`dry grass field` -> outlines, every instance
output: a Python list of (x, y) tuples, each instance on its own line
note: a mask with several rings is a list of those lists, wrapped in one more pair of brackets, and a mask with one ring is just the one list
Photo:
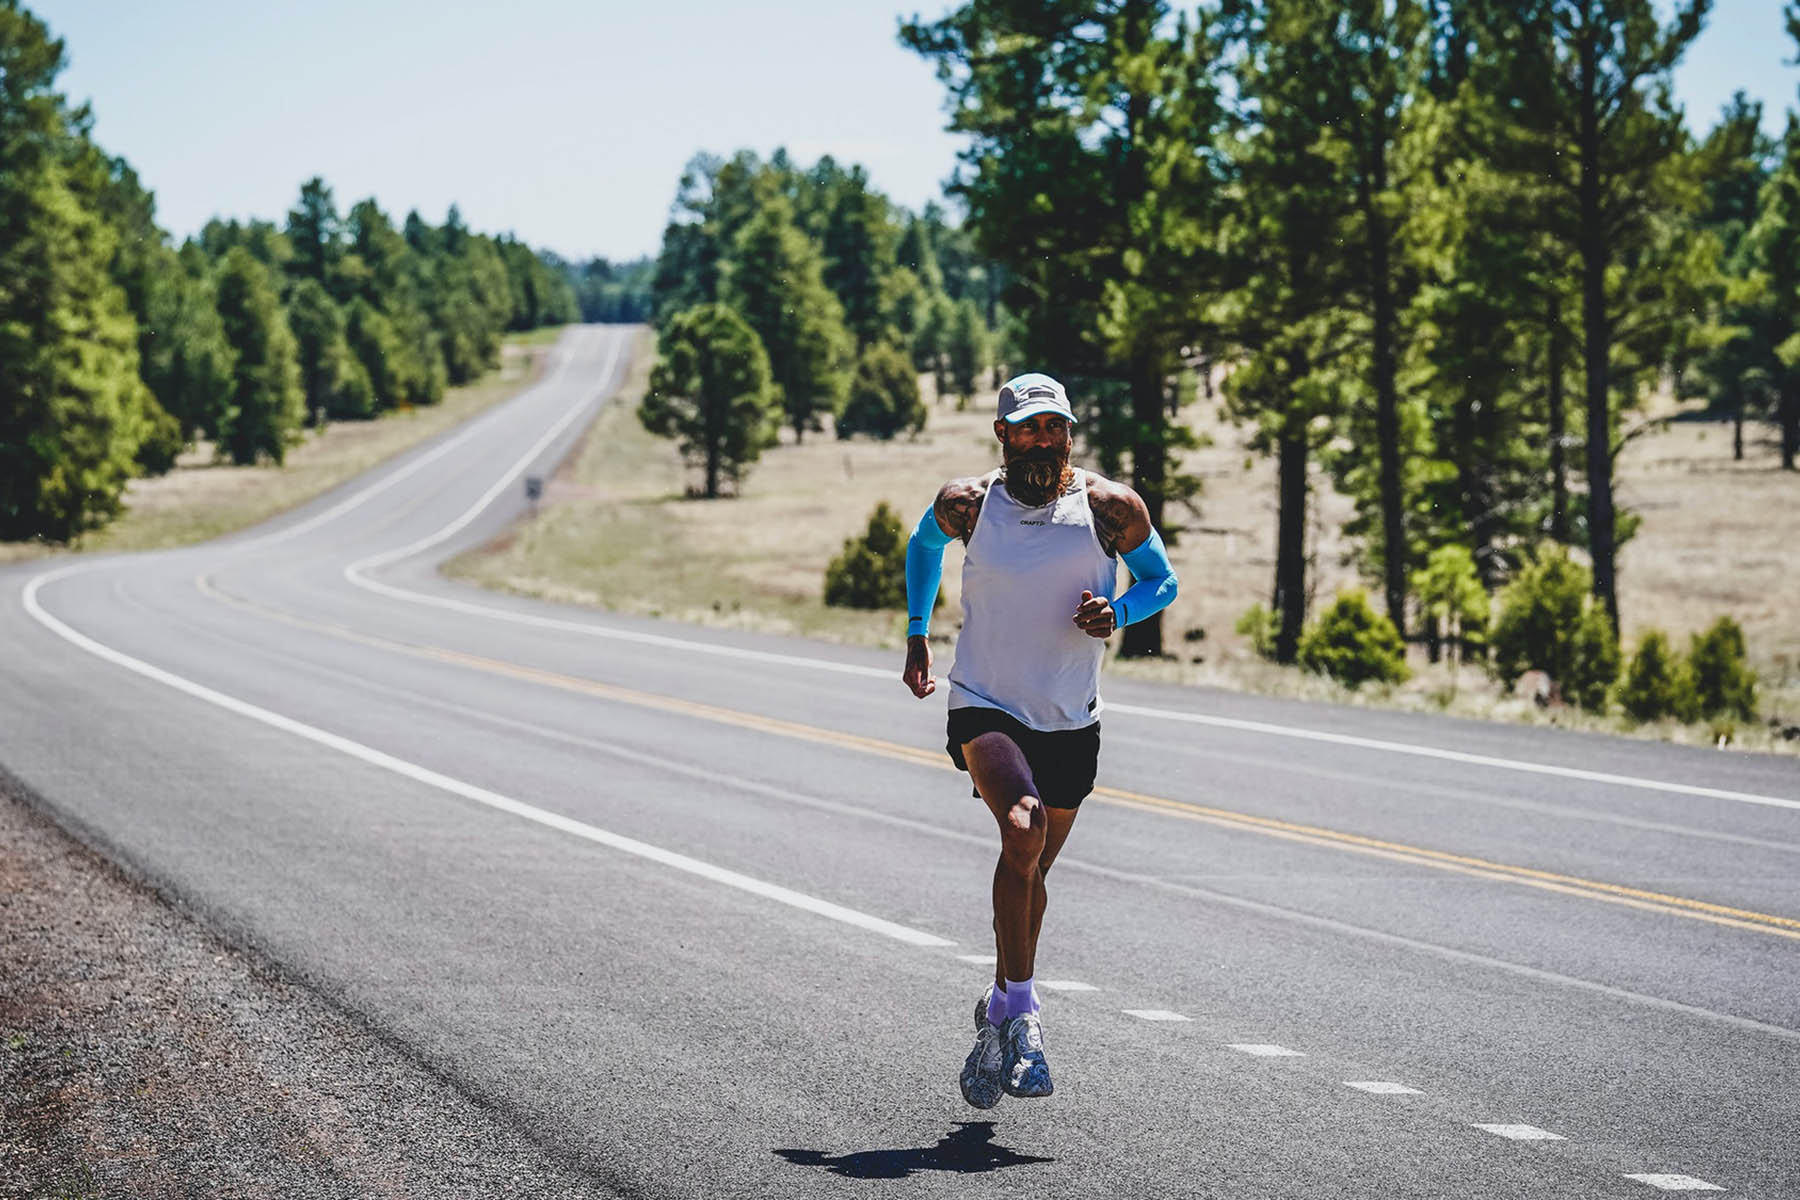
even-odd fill
[[(830, 609), (821, 602), (825, 566), (883, 500), (910, 526), (945, 478), (987, 469), (998, 461), (985, 396), (960, 411), (954, 397), (927, 397), (932, 416), (923, 435), (886, 444), (813, 435), (797, 446), (789, 433), (752, 468), (737, 498), (710, 502), (685, 498), (696, 477), (681, 465), (672, 443), (646, 434), (633, 414), (651, 362), (647, 335), (630, 381), (550, 485), (539, 516), (449, 565), (451, 573), (486, 586), (638, 614), (900, 648), (905, 625), (899, 613)], [(1788, 724), (1800, 722), (1800, 621), (1782, 609), (1800, 594), (1800, 541), (1776, 518), (1800, 504), (1800, 477), (1780, 473), (1770, 448), (1753, 444), (1746, 464), (1731, 464), (1729, 427), (1680, 421), (1630, 444), (1620, 466), (1622, 499), (1643, 513), (1643, 528), (1619, 558), (1627, 645), (1651, 624), (1684, 638), (1724, 613), (1742, 622), (1770, 711)], [(1244, 431), (1222, 420), (1216, 403), (1200, 401), (1188, 411), (1210, 444), (1190, 454), (1184, 466), (1204, 477), (1205, 491), (1193, 507), (1168, 516), (1183, 531), (1171, 554), (1183, 582), (1181, 597), (1165, 619), (1167, 661), (1110, 663), (1107, 669), (1131, 675), (1292, 695), (1627, 731), (1624, 720), (1559, 709), (1545, 712), (1505, 694), (1477, 669), (1432, 667), (1415, 651), (1413, 680), (1400, 687), (1349, 692), (1324, 679), (1259, 661), (1232, 627), (1245, 608), (1267, 597), (1272, 580), (1275, 527), (1273, 462), (1246, 450)], [(1362, 582), (1344, 562), (1347, 547), (1339, 531), (1350, 505), (1318, 479), (1313, 516), (1314, 602)], [(946, 555), (945, 600), (933, 636), (954, 636), (960, 553), (954, 544)], [(1634, 733), (1709, 742), (1716, 730), (1662, 725)], [(1761, 726), (1732, 731), (1739, 744), (1763, 748), (1784, 744)]]
[[(214, 461), (211, 446), (203, 443), (183, 456), (173, 471), (163, 476), (132, 480), (125, 493), (126, 513), (110, 525), (86, 536), (72, 549), (89, 552), (147, 550), (190, 544), (243, 528), (301, 504), (427, 438), (460, 423), (517, 392), (535, 378), (545, 357), (544, 349), (561, 331), (550, 329), (507, 337), (499, 369), (468, 385), (447, 390), (442, 402), (434, 406), (392, 413), (371, 422), (334, 422), (290, 450), (285, 466), (238, 467)], [(0, 543), (0, 564), (67, 552), (36, 543)]]

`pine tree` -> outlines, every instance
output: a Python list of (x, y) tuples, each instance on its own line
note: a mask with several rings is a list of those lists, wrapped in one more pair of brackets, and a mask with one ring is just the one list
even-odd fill
[(134, 458), (149, 429), (153, 400), (138, 376), (138, 330), (123, 292), (111, 275), (116, 233), (100, 212), (108, 165), (88, 141), (84, 115), (71, 115), (53, 85), (63, 64), (62, 47), (36, 18), (11, 3), (0, 6), (0, 184), (0, 538), (68, 541), (117, 514), (125, 482), (138, 470)]
[(737, 310), (762, 342), (791, 427), (800, 441), (805, 431), (821, 429), (821, 417), (841, 410), (851, 350), (840, 304), (824, 283), (822, 258), (816, 245), (795, 225), (788, 200), (772, 196), (738, 234), (727, 263), (720, 298)]
[(243, 247), (235, 247), (224, 257), (217, 288), (218, 310), (226, 339), (235, 354), (231, 405), (219, 435), (221, 448), (235, 464), (250, 465), (265, 457), (282, 464), (288, 447), (298, 436), (305, 414), (305, 396), (301, 386), (295, 343), (268, 270)]
[(368, 373), (346, 342), (344, 316), (321, 283), (308, 276), (295, 286), (286, 311), (294, 337), (305, 407), (317, 419), (364, 419), (375, 415), (375, 395)]
[(767, 355), (753, 330), (728, 306), (709, 303), (670, 317), (658, 338), (659, 359), (652, 370), (647, 391), (637, 410), (641, 423), (653, 433), (678, 439), (683, 454), (703, 465), (705, 497), (718, 498), (722, 480), (738, 481), (766, 447), (774, 444), (781, 417), (779, 395), (772, 382)]
[(341, 223), (335, 208), (331, 190), (320, 177), (315, 177), (303, 184), (297, 207), (289, 212), (286, 235), (295, 255), (287, 265), (287, 271), (298, 279), (310, 279), (328, 286), (334, 279), (342, 252)]

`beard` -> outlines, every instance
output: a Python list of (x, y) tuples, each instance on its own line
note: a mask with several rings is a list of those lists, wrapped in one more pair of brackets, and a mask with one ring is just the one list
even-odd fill
[(1028, 507), (1042, 506), (1061, 494), (1072, 479), (1072, 470), (1069, 464), (1070, 448), (1037, 447), (1016, 451), (1009, 445), (1003, 445), (1003, 479), (1012, 497)]

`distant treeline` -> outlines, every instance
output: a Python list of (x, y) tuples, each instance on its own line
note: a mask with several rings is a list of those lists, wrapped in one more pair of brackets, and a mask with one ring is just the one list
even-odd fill
[(570, 263), (546, 253), (546, 261), (562, 270), (574, 292), (580, 318), (583, 322), (636, 324), (649, 321), (652, 313), (652, 286), (655, 260), (647, 257), (616, 264), (600, 257), (579, 263)]
[[(1349, 532), (1396, 628), (1432, 636), (1441, 618), (1416, 584), (1439, 548), (1466, 548), (1480, 588), (1493, 591), (1541, 552), (1566, 544), (1587, 550), (1595, 600), (1618, 629), (1617, 551), (1635, 525), (1614, 494), (1614, 458), (1646, 420), (1626, 416), (1663, 384), (1728, 416), (1776, 423), (1784, 467), (1800, 454), (1800, 119), (1777, 145), (1760, 133), (1762, 106), (1740, 95), (1703, 139), (1691, 135), (1671, 97), (1671, 70), (1704, 27), (1710, 0), (1238, 0), (1179, 6), (1154, 0), (1034, 5), (965, 0), (939, 19), (903, 23), (900, 41), (934, 63), (947, 90), (951, 129), (968, 139), (951, 192), (965, 205), (975, 247), (1003, 267), (1021, 365), (1057, 373), (1090, 407), (1081, 429), (1103, 463), (1125, 463), (1156, 519), (1199, 486), (1179, 468), (1192, 434), (1179, 412), (1195, 373), (1223, 366), (1227, 405), (1279, 464), (1272, 654), (1293, 662), (1309, 600), (1309, 496), (1320, 471), (1357, 506)], [(1124, 653), (1160, 652), (1156, 621), (1125, 630)], [(664, 256), (690, 278), (707, 277), (672, 240)], [(1800, 40), (1800, 3), (1788, 2), (1787, 26)]]
[(35, 17), (9, 0), (0, 10), (0, 539), (68, 540), (115, 517), (130, 477), (165, 472), (196, 438), (209, 438), (231, 462), (281, 461), (306, 424), (371, 417), (387, 409), (436, 403), (446, 387), (466, 382), (497, 363), (502, 333), (575, 320), (576, 296), (563, 271), (517, 240), (470, 232), (454, 206), (441, 226), (410, 212), (398, 228), (372, 198), (340, 214), (323, 179), (307, 181), (285, 222), (216, 220), (177, 248), (155, 221), (154, 200), (124, 159), (107, 155), (90, 137), (91, 116), (54, 91), (64, 49)]

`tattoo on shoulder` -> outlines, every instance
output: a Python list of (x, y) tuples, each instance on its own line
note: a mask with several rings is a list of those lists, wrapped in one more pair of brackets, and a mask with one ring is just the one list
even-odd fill
[(987, 475), (953, 480), (942, 489), (934, 505), (941, 525), (950, 529), (955, 536), (966, 542), (973, 533), (981, 507), (991, 480)]
[(1101, 544), (1109, 554), (1116, 554), (1121, 541), (1133, 523), (1141, 504), (1130, 490), (1108, 481), (1094, 485), (1089, 491), (1089, 502)]

